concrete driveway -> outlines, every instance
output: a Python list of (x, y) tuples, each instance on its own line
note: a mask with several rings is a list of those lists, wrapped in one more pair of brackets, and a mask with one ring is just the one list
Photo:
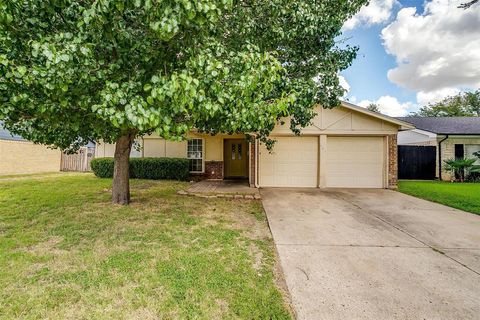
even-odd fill
[(262, 199), (298, 319), (480, 319), (480, 216), (454, 209), (389, 190), (371, 190), (349, 189), (334, 190), (302, 189), (275, 189), (261, 189)]

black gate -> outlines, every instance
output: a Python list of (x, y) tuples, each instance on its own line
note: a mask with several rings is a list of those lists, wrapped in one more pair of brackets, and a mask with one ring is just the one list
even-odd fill
[(436, 146), (398, 146), (398, 175), (399, 179), (408, 179), (431, 180), (435, 179), (436, 169)]

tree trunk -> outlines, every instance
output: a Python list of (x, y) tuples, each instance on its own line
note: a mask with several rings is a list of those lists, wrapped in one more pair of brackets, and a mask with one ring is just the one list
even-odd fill
[(122, 136), (117, 139), (114, 157), (114, 170), (113, 177), (112, 198), (112, 202), (115, 204), (126, 205), (130, 203), (129, 172), (129, 163), (130, 153), (135, 136), (135, 133), (130, 132)]

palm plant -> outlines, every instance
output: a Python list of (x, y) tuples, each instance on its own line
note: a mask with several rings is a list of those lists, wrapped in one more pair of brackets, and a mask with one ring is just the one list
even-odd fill
[[(473, 165), (470, 170), (470, 173), (473, 173), (480, 174), (480, 165)], [(478, 152), (474, 152), (473, 155), (478, 158), (479, 161), (480, 159), (480, 151), (476, 151)]]
[(466, 176), (471, 173), (472, 167), (475, 171), (477, 166), (472, 165), (476, 162), (476, 159), (472, 159), (464, 158), (462, 159), (452, 159), (444, 160), (445, 166), (445, 170), (448, 171), (452, 172), (453, 175), (458, 175), (460, 182), (464, 182)]

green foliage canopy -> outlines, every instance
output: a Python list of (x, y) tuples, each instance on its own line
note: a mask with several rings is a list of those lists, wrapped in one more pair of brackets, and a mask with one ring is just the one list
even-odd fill
[(380, 109), (378, 105), (374, 103), (370, 103), (367, 107), (367, 110), (374, 112), (380, 113)]
[[(291, 116), (291, 129), (296, 132), (308, 123), (314, 115), (312, 107), (315, 102), (328, 107), (338, 106), (343, 91), (338, 82), (337, 72), (348, 67), (355, 57), (356, 47), (338, 47), (335, 39), (340, 35), (343, 22), (357, 12), (367, 0), (305, 1), (297, 0), (242, 1), (226, 0), (107, 0), (85, 1), (61, 0), (5, 0), (0, 3), (0, 119), (7, 129), (30, 140), (59, 147), (65, 150), (74, 150), (87, 142), (102, 139), (110, 143), (126, 133), (143, 134), (154, 132), (167, 139), (180, 140), (192, 128), (212, 134), (246, 132), (256, 133), (265, 139), (280, 116)], [(312, 79), (318, 75), (318, 83)]]
[(480, 116), (480, 89), (473, 92), (460, 93), (454, 96), (448, 97), (439, 102), (424, 106), (417, 112), (412, 114), (412, 116), (431, 117), (443, 117), (466, 116)]

